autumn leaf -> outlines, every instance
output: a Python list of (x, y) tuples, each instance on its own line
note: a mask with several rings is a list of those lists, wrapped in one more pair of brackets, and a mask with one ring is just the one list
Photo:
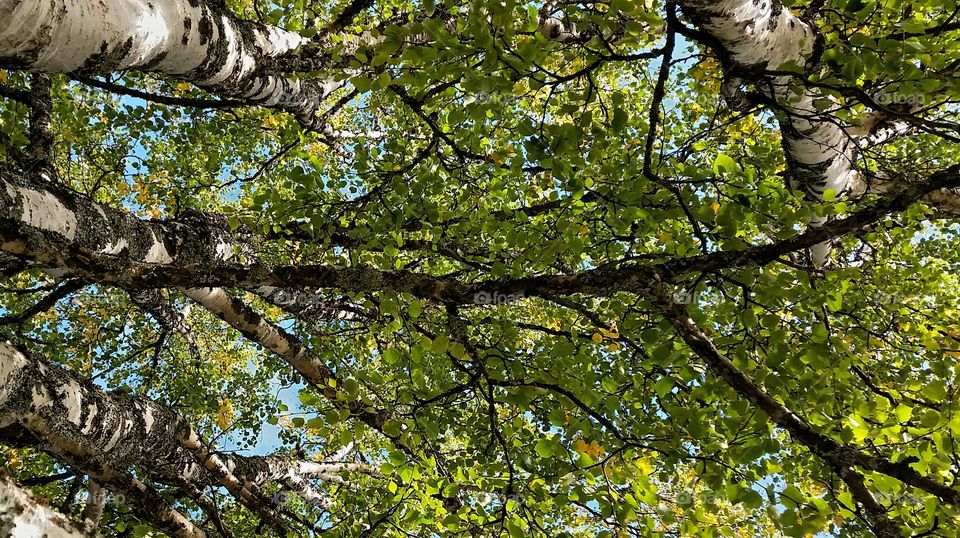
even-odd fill
[(234, 410), (232, 402), (229, 400), (221, 400), (217, 414), (217, 423), (220, 428), (224, 430), (228, 428), (234, 417)]

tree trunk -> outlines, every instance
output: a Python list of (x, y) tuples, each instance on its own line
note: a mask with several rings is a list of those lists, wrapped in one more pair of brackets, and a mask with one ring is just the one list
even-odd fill
[(341, 84), (332, 80), (302, 81), (258, 73), (270, 59), (293, 52), (308, 41), (296, 33), (257, 23), (241, 20), (210, 2), (198, 0), (108, 0), (97, 2), (82, 0), (0, 0), (0, 66), (49, 73), (103, 74), (127, 70), (160, 73), (195, 84), (215, 94), (237, 98), (293, 113), (304, 127), (315, 130), (320, 128), (316, 114), (322, 99)]
[[(718, 2), (698, 0), (681, 0), (680, 4), (685, 14), (699, 28), (716, 40), (720, 47), (716, 52), (734, 75), (746, 79), (781, 69), (790, 64), (804, 68), (815, 54), (818, 36), (814, 26), (796, 16), (778, 0), (725, 0)], [(856, 166), (857, 147), (853, 137), (833, 118), (816, 107), (817, 103), (827, 102), (817, 88), (807, 88), (798, 95), (793, 92), (793, 76), (774, 76), (760, 82), (763, 91), (784, 109), (779, 115), (783, 146), (788, 167), (790, 187), (800, 190), (812, 201), (822, 201), (827, 190), (833, 190), (838, 197), (863, 188)], [(827, 242), (810, 249), (816, 266), (824, 265), (830, 249)], [(814, 218), (810, 224), (817, 227), (826, 221), (822, 218)]]
[(80, 538), (89, 536), (82, 528), (64, 514), (57, 512), (44, 504), (27, 491), (19, 487), (4, 476), (0, 476), (0, 536), (15, 538), (27, 538), (45, 536), (60, 538)]
[(468, 282), (413, 272), (380, 270), (362, 265), (347, 267), (312, 265), (273, 267), (260, 262), (254, 254), (246, 251), (242, 261), (233, 255), (234, 248), (248, 245), (230, 233), (225, 224), (205, 215), (193, 214), (172, 222), (142, 222), (125, 211), (104, 207), (81, 195), (13, 176), (0, 168), (0, 251), (62, 275), (72, 274), (92, 281), (123, 287), (129, 290), (152, 288), (230, 286), (253, 290), (263, 286), (274, 287), (336, 288), (349, 292), (393, 291), (409, 293), (419, 298), (437, 302), (463, 304), (480, 304), (497, 296), (523, 297), (583, 293), (643, 292), (655, 274), (667, 282), (692, 272), (751, 265), (861, 229), (887, 214), (902, 210), (917, 200), (934, 204), (946, 211), (960, 208), (957, 195), (958, 168), (950, 167), (908, 185), (894, 185), (877, 203), (829, 226), (793, 238), (739, 252), (719, 252), (652, 265), (636, 264), (608, 264), (574, 274)]
[[(193, 527), (157, 495), (130, 475), (128, 471), (136, 469), (157, 482), (195, 492), (223, 485), (235, 496), (263, 514), (274, 511), (258, 491), (269, 482), (283, 482), (296, 490), (310, 503), (324, 505), (326, 500), (308, 483), (310, 479), (341, 484), (350, 484), (339, 473), (377, 474), (370, 466), (307, 461), (271, 456), (244, 456), (216, 453), (198, 437), (186, 419), (173, 410), (149, 399), (105, 392), (91, 382), (77, 378), (61, 368), (20, 350), (8, 342), (0, 342), (0, 441), (15, 446), (29, 446), (46, 451), (72, 467), (89, 475), (104, 487), (124, 496), (141, 514), (174, 534), (182, 536), (202, 536), (202, 531)], [(95, 520), (96, 506), (83, 514)]]
[(148, 400), (107, 394), (88, 381), (75, 379), (63, 369), (26, 354), (6, 341), (0, 344), (0, 439), (12, 434), (21, 444), (34, 439), (34, 446), (41, 447), (72, 467), (82, 471), (103, 486), (125, 497), (140, 514), (174, 536), (199, 537), (205, 534), (165, 502), (162, 497), (130, 474), (126, 468), (142, 467), (152, 474), (186, 480), (202, 475), (202, 468), (180, 446), (183, 429), (190, 427), (183, 418), (166, 408)]

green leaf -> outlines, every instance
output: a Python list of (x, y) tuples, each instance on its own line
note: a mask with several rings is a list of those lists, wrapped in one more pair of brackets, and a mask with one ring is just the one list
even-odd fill
[(396, 437), (400, 435), (402, 431), (401, 426), (399, 421), (392, 419), (388, 419), (384, 424), (382, 429), (385, 434), (392, 437)]
[(449, 343), (449, 337), (445, 335), (440, 335), (432, 341), (431, 349), (434, 353), (441, 354), (445, 353), (448, 347)]
[(359, 92), (364, 93), (370, 90), (372, 86), (372, 82), (367, 78), (363, 76), (357, 76), (350, 79), (350, 82)]
[(739, 171), (739, 167), (735, 161), (730, 157), (721, 153), (714, 159), (713, 168), (714, 174), (721, 175), (724, 173), (734, 173)]
[(359, 392), (359, 383), (356, 379), (352, 378), (348, 378), (343, 381), (343, 389), (347, 395), (351, 398), (355, 398)]
[(617, 132), (623, 131), (627, 124), (629, 118), (627, 113), (623, 109), (619, 107), (614, 108), (612, 123), (613, 130)]
[(921, 391), (921, 394), (929, 400), (936, 403), (946, 399), (947, 394), (944, 382), (938, 379), (931, 379)]
[(535, 448), (535, 452), (543, 458), (550, 458), (553, 454), (553, 442), (547, 439), (541, 439), (536, 442)]

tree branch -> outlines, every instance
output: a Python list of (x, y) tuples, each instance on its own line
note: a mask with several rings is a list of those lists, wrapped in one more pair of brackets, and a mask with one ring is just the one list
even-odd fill
[(137, 98), (153, 103), (172, 106), (208, 109), (227, 109), (248, 106), (252, 104), (237, 100), (223, 99), (216, 100), (159, 95), (128, 87), (104, 80), (100, 80), (89, 76), (75, 74), (71, 77), (83, 84), (119, 94)]
[[(873, 205), (840, 219), (785, 240), (737, 251), (714, 252), (688, 258), (675, 258), (652, 264), (626, 264), (614, 261), (583, 272), (470, 282), (413, 272), (382, 270), (366, 266), (339, 267), (324, 265), (271, 266), (250, 256), (250, 263), (243, 264), (233, 258), (233, 244), (239, 244), (229, 231), (207, 218), (167, 223), (138, 221), (124, 211), (104, 208), (70, 193), (43, 189), (36, 185), (0, 177), (0, 183), (10, 186), (0, 190), (0, 214), (0, 249), (21, 258), (89, 280), (132, 289), (179, 287), (227, 286), (252, 289), (262, 286), (279, 287), (336, 288), (349, 292), (397, 291), (409, 293), (419, 298), (442, 303), (477, 304), (477, 293), (500, 294), (530, 297), (579, 294), (610, 295), (619, 292), (642, 292), (656, 275), (664, 281), (677, 282), (689, 274), (768, 264), (785, 254), (855, 232), (893, 212), (902, 211), (920, 199), (960, 186), (960, 164), (932, 174), (927, 180), (903, 184), (882, 195)], [(60, 212), (58, 220), (22, 219), (24, 205), (44, 200), (43, 210)], [(125, 247), (116, 254), (105, 254), (121, 244)]]
[(805, 446), (829, 464), (848, 486), (854, 498), (867, 512), (871, 527), (878, 536), (889, 537), (901, 537), (903, 532), (886, 516), (886, 510), (866, 487), (861, 474), (854, 470), (855, 466), (886, 474), (937, 497), (941, 500), (960, 507), (960, 492), (918, 473), (906, 465), (893, 463), (885, 458), (864, 454), (854, 447), (843, 445), (816, 431), (814, 427), (768, 393), (718, 350), (709, 336), (704, 333), (687, 313), (685, 306), (675, 301), (672, 293), (662, 282), (653, 282), (649, 289), (650, 298), (684, 341), (703, 361), (713, 373), (742, 397), (764, 412), (770, 420), (790, 433), (792, 438)]

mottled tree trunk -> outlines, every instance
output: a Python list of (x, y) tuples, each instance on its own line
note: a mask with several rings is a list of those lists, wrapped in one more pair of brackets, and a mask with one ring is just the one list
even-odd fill
[[(549, 275), (505, 281), (470, 283), (407, 271), (383, 271), (364, 266), (342, 267), (318, 265), (274, 267), (260, 262), (254, 254), (246, 251), (243, 259), (231, 255), (237, 245), (247, 245), (231, 234), (225, 223), (201, 214), (187, 215), (176, 221), (160, 222), (140, 221), (126, 211), (104, 207), (83, 196), (15, 176), (0, 168), (0, 252), (60, 275), (72, 275), (130, 290), (150, 288), (232, 286), (252, 290), (263, 286), (278, 287), (337, 288), (345, 292), (397, 291), (428, 300), (462, 304), (475, 304), (478, 294), (519, 294), (523, 295), (589, 293), (643, 290), (654, 271), (665, 277), (675, 272), (714, 269), (733, 263), (744, 264), (750, 259), (737, 255), (734, 259), (722, 253), (673, 262), (656, 267), (602, 267), (575, 275)], [(863, 226), (886, 212), (903, 210), (903, 202), (924, 201), (945, 212), (960, 210), (960, 199), (955, 192), (956, 170), (949, 167), (910, 186), (896, 185), (880, 204), (832, 227), (775, 245), (756, 247), (757, 254), (804, 248), (819, 241), (852, 232), (852, 225)]]
[(32, 495), (9, 480), (5, 477), (0, 476), (0, 536), (16, 538), (28, 538), (45, 536), (60, 538), (80, 538), (89, 536), (80, 526), (63, 514), (57, 512), (40, 502)]
[[(715, 40), (718, 54), (733, 76), (733, 82), (752, 79), (780, 108), (778, 115), (790, 186), (799, 190), (811, 201), (823, 201), (826, 190), (833, 190), (837, 196), (859, 196), (867, 192), (882, 193), (896, 187), (899, 180), (877, 176), (867, 181), (857, 162), (861, 150), (883, 143), (909, 132), (911, 125), (904, 122), (881, 123), (869, 132), (861, 132), (858, 127), (845, 124), (836, 118), (834, 103), (817, 88), (806, 87), (797, 92), (799, 78), (775, 72), (790, 65), (807, 69), (816, 59), (819, 36), (813, 24), (796, 16), (778, 0), (725, 0), (718, 2), (702, 0), (679, 0), (686, 17)], [(923, 201), (936, 209), (942, 217), (960, 215), (960, 192), (956, 189), (943, 189), (930, 194)], [(811, 248), (813, 262), (819, 266), (824, 264), (829, 253), (829, 241)], [(816, 216), (810, 225), (822, 226), (827, 220)]]
[[(375, 474), (374, 470), (355, 464), (322, 463), (269, 456), (243, 456), (217, 453), (200, 439), (185, 418), (170, 408), (145, 398), (107, 392), (34, 355), (28, 354), (8, 342), (0, 342), (0, 441), (17, 446), (29, 446), (46, 451), (70, 466), (88, 475), (99, 484), (125, 497), (141, 514), (172, 534), (180, 536), (202, 536), (202, 531), (194, 527), (155, 493), (130, 475), (129, 471), (137, 470), (159, 483), (170, 485), (186, 491), (199, 492), (211, 486), (223, 486), (240, 501), (261, 513), (276, 515), (268, 500), (258, 492), (268, 482), (285, 482), (308, 502), (322, 506), (327, 501), (310, 485), (309, 480), (350, 484), (338, 474), (356, 472)], [(101, 508), (98, 487), (93, 487), (84, 517), (95, 521)]]
[(96, 267), (104, 271), (118, 270), (131, 261), (155, 265), (204, 263), (232, 256), (234, 246), (225, 223), (218, 223), (198, 215), (188, 215), (180, 221), (163, 223), (142, 221), (124, 211), (113, 210), (55, 185), (35, 181), (0, 170), (0, 250), (10, 254), (26, 257), (46, 268), (65, 271), (73, 265)]
[[(0, 250), (27, 256), (42, 267), (64, 274), (83, 268), (94, 268), (102, 274), (128, 275), (135, 278), (138, 271), (129, 269), (130, 262), (152, 266), (172, 265), (202, 267), (215, 267), (234, 257), (235, 241), (226, 226), (199, 216), (172, 223), (143, 222), (122, 211), (103, 207), (90, 200), (65, 191), (46, 190), (39, 184), (0, 175)], [(327, 381), (337, 379), (330, 367), (304, 347), (297, 338), (267, 321), (219, 288), (183, 288), (184, 293), (204, 306), (252, 339), (286, 360), (339, 406), (346, 406), (363, 421), (380, 430), (386, 417), (381, 411), (371, 411), (363, 402), (339, 399)]]
[(293, 113), (306, 128), (320, 129), (316, 113), (322, 99), (341, 84), (331, 80), (301, 81), (257, 72), (271, 59), (293, 52), (307, 41), (296, 33), (239, 19), (212, 3), (201, 0), (106, 0), (98, 2), (83, 0), (0, 0), (0, 66), (49, 73), (108, 73), (126, 70), (160, 73), (195, 84), (216, 94), (241, 99)]
[[(837, 120), (816, 107), (814, 103), (823, 103), (821, 91), (809, 87), (798, 94), (794, 92), (794, 78), (790, 76), (763, 77), (765, 73), (778, 70), (790, 64), (804, 68), (814, 56), (819, 36), (813, 25), (799, 18), (777, 0), (724, 0), (717, 2), (701, 0), (680, 0), (680, 4), (688, 19), (720, 44), (719, 54), (730, 70), (744, 73), (747, 78), (760, 76), (763, 91), (783, 108), (779, 115), (782, 138), (791, 187), (801, 190), (808, 199), (820, 202), (829, 188), (839, 196), (864, 189), (855, 162), (858, 150), (854, 137)], [(815, 265), (823, 265), (829, 252), (829, 245), (825, 243), (811, 249)], [(824, 218), (816, 218), (810, 223), (817, 227), (825, 222)]]
[[(369, 405), (358, 399), (344, 399), (338, 396), (338, 391), (335, 387), (342, 386), (342, 381), (324, 361), (309, 350), (299, 338), (280, 327), (269, 322), (244, 303), (233, 297), (220, 288), (192, 288), (183, 291), (190, 297), (236, 329), (249, 339), (274, 353), (285, 360), (336, 407), (347, 410), (361, 421), (383, 434), (383, 425), (389, 416), (385, 411)], [(384, 434), (393, 441), (400, 441), (396, 436)]]
[(63, 369), (20, 351), (7, 341), (0, 344), (0, 438), (14, 437), (19, 444), (31, 444), (52, 454), (66, 464), (83, 472), (103, 486), (127, 498), (138, 513), (172, 535), (193, 538), (206, 534), (168, 504), (157, 492), (134, 477), (127, 468), (138, 467), (188, 476), (199, 476), (202, 468), (180, 448), (181, 431), (189, 426), (177, 414), (148, 400), (108, 395), (88, 381), (75, 379)]

